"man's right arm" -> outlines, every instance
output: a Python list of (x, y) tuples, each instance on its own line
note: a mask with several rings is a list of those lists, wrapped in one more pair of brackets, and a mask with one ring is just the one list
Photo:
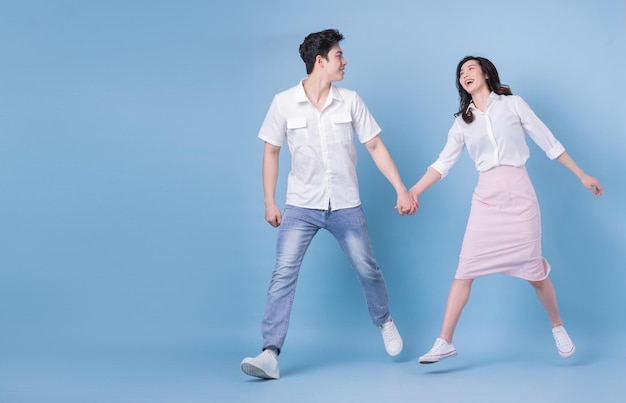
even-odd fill
[(278, 227), (282, 220), (282, 216), (280, 210), (276, 204), (275, 199), (275, 193), (278, 176), (280, 147), (265, 142), (263, 159), (262, 176), (264, 192), (265, 216), (265, 220), (274, 227)]

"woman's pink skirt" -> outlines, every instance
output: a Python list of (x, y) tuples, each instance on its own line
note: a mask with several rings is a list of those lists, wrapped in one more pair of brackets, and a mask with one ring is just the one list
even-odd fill
[(548, 276), (551, 267), (542, 255), (541, 242), (541, 222), (540, 211), (535, 192), (525, 167), (500, 166), (479, 174), (479, 179), (473, 195), (471, 209), (461, 250), (459, 263), (455, 279), (471, 279), (490, 274), (499, 273), (534, 281), (543, 280)]

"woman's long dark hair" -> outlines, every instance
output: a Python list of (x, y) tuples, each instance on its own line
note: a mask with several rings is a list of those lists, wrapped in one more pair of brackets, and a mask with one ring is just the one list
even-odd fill
[(460, 72), (463, 64), (470, 60), (475, 60), (479, 65), (483, 73), (487, 75), (487, 83), (490, 90), (499, 95), (512, 95), (511, 89), (506, 85), (501, 84), (498, 72), (494, 64), (489, 60), (483, 57), (467, 56), (459, 62), (456, 71), (456, 84), (460, 98), (460, 102), (459, 111), (455, 113), (454, 117), (461, 115), (464, 121), (469, 124), (473, 122), (474, 118), (473, 112), (469, 108), (469, 106), (472, 101), (472, 97), (462, 86), (460, 82)]

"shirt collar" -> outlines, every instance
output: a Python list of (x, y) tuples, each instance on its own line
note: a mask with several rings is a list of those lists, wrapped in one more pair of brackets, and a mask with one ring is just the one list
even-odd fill
[(307, 97), (304, 88), (303, 83), (304, 79), (302, 79), (297, 87), (297, 89), (295, 93), (295, 101), (298, 102), (305, 102), (307, 101)]
[[(486, 110), (489, 110), (490, 107), (494, 101), (498, 99), (499, 95), (498, 96), (495, 92), (491, 91), (489, 96), (488, 97), (487, 102), (487, 106)], [(477, 110), (478, 110), (474, 104), (473, 99), (468, 106), (467, 110), (469, 110), (471, 108)]]
[(488, 113), (490, 109), (494, 103), (495, 102), (499, 99), (499, 95), (492, 91), (489, 96), (487, 102), (487, 106), (486, 110)]
[[(303, 82), (306, 79), (302, 79), (297, 87), (297, 90), (295, 94), (295, 98), (296, 102), (307, 102), (308, 100), (304, 89)], [(343, 101), (343, 98), (341, 94), (333, 84), (331, 86), (329, 96), (333, 101)]]

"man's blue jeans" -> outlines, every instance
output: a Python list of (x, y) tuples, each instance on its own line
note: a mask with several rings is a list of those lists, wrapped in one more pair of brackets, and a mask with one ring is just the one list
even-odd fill
[(369, 312), (375, 326), (380, 326), (390, 318), (387, 289), (383, 276), (373, 256), (373, 251), (362, 208), (358, 207), (336, 210), (316, 210), (286, 205), (278, 234), (276, 252), (276, 261), (267, 295), (265, 310), (262, 324), (263, 348), (274, 347), (280, 352), (286, 336), (300, 268), (306, 251), (316, 233), (321, 229), (326, 229), (337, 239), (359, 281), (364, 292)]

